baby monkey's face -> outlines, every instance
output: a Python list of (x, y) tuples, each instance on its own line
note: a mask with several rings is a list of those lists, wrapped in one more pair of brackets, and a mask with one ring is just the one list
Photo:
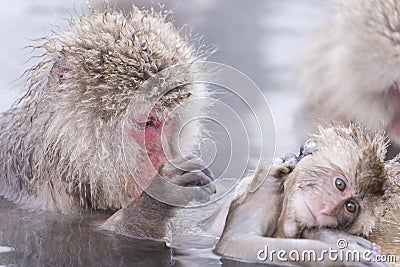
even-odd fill
[(305, 228), (328, 228), (340, 230), (353, 234), (362, 234), (367, 235), (373, 230), (375, 223), (383, 214), (388, 205), (387, 201), (393, 195), (392, 190), (397, 186), (392, 183), (389, 177), (398, 176), (393, 162), (385, 161), (386, 151), (386, 140), (383, 133), (370, 131), (357, 124), (352, 124), (348, 127), (338, 126), (327, 128), (319, 127), (320, 133), (312, 136), (314, 141), (307, 141), (300, 150), (300, 155), (295, 157), (295, 164), (290, 165), (284, 159), (282, 164), (292, 170), (284, 178), (284, 187), (282, 211), (279, 220), (279, 227), (277, 232), (282, 236), (289, 237), (299, 237)]
[[(383, 134), (369, 131), (361, 126), (353, 124), (348, 127), (338, 126), (330, 128), (320, 128), (320, 133), (301, 147), (299, 156), (295, 156), (294, 160), (290, 161), (283, 160), (282, 164), (292, 170), (284, 178), (284, 186), (282, 210), (278, 221), (280, 225), (277, 232), (282, 236), (289, 237), (299, 237), (305, 228), (328, 228), (340, 230), (353, 234), (367, 234), (371, 232), (378, 217), (385, 210), (386, 192), (394, 186), (389, 185), (387, 168), (390, 164), (385, 162), (386, 148), (386, 142)], [(292, 161), (296, 164), (289, 164)]]
[[(361, 203), (362, 199), (358, 196), (351, 183), (351, 179), (339, 170), (335, 169), (325, 169), (320, 172), (315, 172), (312, 174), (308, 172), (296, 177), (296, 181), (292, 190), (289, 190), (287, 195), (289, 204), (294, 210), (294, 215), (299, 224), (305, 227), (328, 227), (343, 230), (347, 229), (353, 225), (361, 211)], [(300, 168), (303, 166), (296, 166)]]
[(284, 186), (284, 203), (281, 218), (286, 234), (292, 237), (298, 235), (304, 228), (322, 227), (343, 230), (349, 229), (356, 221), (362, 210), (362, 198), (359, 196), (352, 183), (356, 179), (351, 174), (347, 174), (341, 170), (345, 169), (333, 164), (327, 160), (323, 162), (320, 157), (310, 153), (299, 160), (291, 173), (287, 176)]

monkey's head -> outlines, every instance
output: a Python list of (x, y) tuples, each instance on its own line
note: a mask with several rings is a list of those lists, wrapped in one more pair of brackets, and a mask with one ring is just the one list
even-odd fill
[(347, 110), (355, 116), (350, 119), (355, 119), (374, 129), (381, 129), (383, 123), (392, 141), (400, 145), (400, 30), (400, 7), (397, 1), (392, 0), (386, 1), (371, 0), (367, 1), (354, 0), (348, 1), (340, 0), (340, 13), (344, 16), (340, 26), (347, 30), (352, 37), (346, 43), (347, 50), (343, 56), (349, 56), (348, 65), (343, 72), (351, 71), (344, 75), (349, 80), (345, 82), (345, 87), (356, 92), (352, 103), (347, 101)]
[[(39, 48), (44, 48), (43, 60), (29, 72), (29, 91), (22, 101), (23, 113), (30, 117), (33, 124), (43, 126), (44, 152), (40, 154), (51, 158), (38, 159), (39, 174), (45, 176), (51, 167), (52, 176), (61, 177), (69, 183), (71, 194), (78, 194), (84, 202), (89, 201), (94, 208), (121, 207), (140, 195), (158, 169), (166, 160), (165, 149), (174, 156), (179, 148), (186, 153), (197, 145), (202, 132), (201, 124), (194, 120), (186, 128), (183, 123), (196, 116), (206, 112), (206, 101), (192, 101), (187, 105), (187, 100), (206, 97), (208, 93), (204, 85), (189, 83), (196, 80), (197, 71), (189, 66), (205, 56), (204, 52), (197, 50), (188, 38), (182, 36), (172, 23), (159, 13), (143, 11), (133, 7), (130, 16), (125, 16), (120, 12), (109, 9), (104, 12), (92, 11), (89, 16), (80, 15), (77, 19), (70, 22), (70, 29), (60, 30), (50, 37)], [(151, 80), (163, 71), (167, 71), (156, 79)], [(174, 68), (177, 64), (184, 67)]]
[(396, 0), (336, 0), (336, 11), (329, 23), (318, 31), (314, 40), (310, 41), (310, 50), (306, 53), (309, 57), (304, 64), (303, 71), (306, 93), (305, 104), (310, 106), (318, 117), (324, 116), (325, 118), (344, 121), (350, 119), (362, 123), (369, 128), (376, 130), (384, 129), (390, 137), (392, 142), (400, 144), (400, 6)]
[(353, 234), (368, 234), (372, 229), (376, 221), (384, 211), (385, 192), (387, 188), (388, 176), (383, 162), (386, 152), (386, 146), (385, 139), (382, 133), (370, 132), (358, 125), (353, 124), (349, 127), (336, 126), (328, 128), (319, 128), (319, 134), (313, 136), (317, 145), (317, 149), (299, 161), (291, 174), (289, 174), (284, 184), (284, 197), (283, 210), (279, 220), (283, 225), (283, 230), (286, 236), (292, 237), (299, 236), (303, 228), (323, 227), (343, 230)]

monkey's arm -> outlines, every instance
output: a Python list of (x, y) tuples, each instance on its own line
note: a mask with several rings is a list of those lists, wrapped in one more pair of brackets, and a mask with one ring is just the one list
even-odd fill
[(118, 211), (105, 222), (101, 227), (101, 229), (115, 232), (127, 236), (138, 238), (154, 239), (159, 240), (164, 237), (167, 230), (167, 220), (174, 215), (174, 211), (173, 207), (158, 201), (145, 193), (143, 193), (140, 197), (126, 207)]
[[(272, 236), (276, 229), (276, 223), (281, 210), (283, 189), (281, 179), (277, 176), (282, 176), (284, 172), (289, 171), (283, 164), (279, 164), (272, 167), (272, 168), (262, 184), (256, 191), (249, 193), (243, 198), (239, 198), (232, 203), (226, 220), (226, 224), (222, 235), (214, 250), (215, 253), (223, 256), (232, 257), (250, 260), (257, 260), (257, 251), (252, 251), (259, 246), (263, 236), (267, 235)], [(268, 169), (261, 168), (256, 172), (255, 177), (268, 174)], [(268, 204), (265, 200), (268, 195)], [(254, 238), (254, 244), (251, 242)], [(264, 247), (265, 243), (260, 247)]]
[[(264, 178), (258, 179), (258, 177), (265, 177), (269, 175), (278, 179), (278, 181), (283, 181), (287, 173), (290, 172), (291, 168), (281, 163), (277, 163), (270, 168), (265, 165), (261, 165), (254, 175), (243, 178), (230, 193), (225, 196), (222, 203), (212, 216), (208, 217), (203, 223), (202, 228), (209, 234), (218, 237), (223, 236), (223, 233), (229, 231), (228, 228), (234, 225), (239, 229), (241, 229), (241, 221), (233, 222), (237, 215), (230, 215), (233, 213), (241, 214), (241, 211), (234, 211), (237, 209), (242, 210), (246, 214), (253, 210), (252, 205), (258, 205), (265, 202), (265, 196), (262, 189), (257, 185), (260, 181), (263, 183)], [(248, 193), (251, 188), (255, 188), (255, 192)], [(245, 224), (252, 223), (248, 219)], [(229, 221), (229, 227), (227, 226), (227, 221)], [(267, 181), (275, 180), (273, 178)], [(268, 186), (264, 187), (268, 190)]]
[[(253, 222), (252, 224), (247, 224), (246, 218), (240, 218), (243, 223), (237, 221), (235, 229), (230, 225), (229, 230), (224, 233), (213, 252), (224, 257), (260, 263), (279, 265), (322, 266), (389, 266), (382, 262), (375, 262), (376, 256), (379, 251), (378, 247), (374, 244), (365, 239), (358, 237), (346, 234), (342, 232), (324, 229), (320, 229), (307, 232), (304, 237), (308, 239), (277, 238), (267, 237), (260, 234), (260, 230), (265, 226), (266, 221)], [(346, 260), (345, 256), (340, 260), (340, 255), (353, 255), (353, 253), (358, 253), (360, 259), (354, 258), (350, 258)], [(339, 240), (345, 240), (347, 245), (344, 249), (339, 249), (338, 244)], [(330, 254), (334, 250), (338, 252)], [(244, 217), (249, 214), (243, 214)], [(254, 214), (258, 211), (253, 211)]]
[[(167, 228), (167, 224), (170, 218), (174, 216), (177, 207), (166, 204), (150, 196), (145, 191), (139, 198), (124, 208), (117, 212), (102, 225), (102, 229), (116, 232), (120, 234), (137, 238), (147, 238), (160, 240), (166, 236)], [(179, 203), (185, 204), (193, 200), (204, 202), (209, 200), (211, 194), (215, 194), (215, 188), (214, 184), (210, 184), (214, 178), (212, 173), (199, 158), (193, 157), (186, 157), (165, 163), (161, 168), (158, 175), (168, 179), (173, 184), (185, 187), (191, 187), (191, 190), (185, 190), (184, 193), (179, 195)], [(170, 194), (177, 194), (174, 192), (166, 192)], [(159, 186), (152, 183), (150, 186)], [(158, 179), (164, 179), (159, 176)]]
[[(317, 240), (307, 239), (272, 238), (268, 237), (264, 237), (252, 234), (247, 234), (249, 235), (228, 239), (224, 246), (219, 247), (219, 254), (225, 257), (260, 263), (279, 265), (318, 266), (389, 266), (384, 263), (380, 263), (368, 260), (363, 258), (364, 253), (370, 254), (370, 259), (375, 258), (376, 252), (372, 251), (370, 244), (372, 244), (363, 238), (361, 245), (358, 241), (353, 240), (354, 236), (344, 235), (335, 235), (331, 238), (338, 238), (332, 243), (328, 243)], [(341, 255), (346, 255), (355, 251), (359, 251), (360, 261), (357, 260), (353, 261), (351, 257), (349, 261), (336, 259), (333, 257), (339, 257), (339, 253), (328, 254), (332, 249), (344, 253)], [(341, 238), (347, 239), (349, 246), (345, 249), (339, 250), (335, 242)], [(367, 253), (371, 250), (371, 254)]]

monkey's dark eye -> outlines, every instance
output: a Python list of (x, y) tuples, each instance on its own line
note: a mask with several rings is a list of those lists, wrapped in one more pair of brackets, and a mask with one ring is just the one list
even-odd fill
[(346, 188), (346, 184), (344, 180), (340, 178), (336, 178), (335, 182), (335, 186), (341, 191), (344, 191)]
[(156, 125), (155, 119), (153, 117), (149, 117), (147, 121), (143, 122), (137, 122), (137, 124), (140, 129), (144, 129), (148, 127), (155, 127)]
[(346, 211), (350, 213), (355, 213), (357, 210), (357, 204), (352, 200), (350, 200), (346, 202), (345, 205)]
[(151, 121), (147, 121), (145, 122), (137, 123), (138, 127), (141, 129), (143, 129), (153, 125), (153, 122)]
[(155, 124), (153, 120), (150, 120), (145, 122), (145, 126), (146, 128), (151, 126), (155, 126)]

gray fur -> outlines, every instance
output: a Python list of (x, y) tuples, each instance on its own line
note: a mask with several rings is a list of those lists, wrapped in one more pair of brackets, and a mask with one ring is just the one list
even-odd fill
[[(69, 29), (61, 30), (45, 40), (38, 48), (44, 50), (41, 62), (27, 71), (27, 92), (11, 109), (1, 115), (0, 142), (0, 195), (25, 207), (59, 211), (65, 213), (84, 207), (98, 209), (122, 208), (133, 200), (128, 190), (129, 181), (141, 176), (140, 160), (144, 153), (133, 139), (126, 147), (122, 148), (123, 122), (129, 105), (133, 105), (142, 100), (135, 97), (135, 93), (142, 83), (160, 71), (176, 64), (195, 62), (204, 55), (195, 49), (164, 16), (158, 13), (143, 11), (133, 7), (130, 15), (126, 17), (120, 12), (109, 9), (103, 12), (92, 11), (89, 16), (79, 15), (77, 19), (71, 20)], [(162, 97), (158, 110), (167, 114), (173, 107), (164, 103), (180, 104), (187, 97), (208, 96), (205, 87), (199, 85), (193, 86), (187, 85)], [(195, 124), (181, 133), (181, 137), (188, 150), (196, 145), (202, 133), (200, 124)], [(188, 114), (204, 113), (205, 109), (201, 106), (192, 105), (185, 108)], [(185, 114), (181, 115), (180, 120), (185, 120)], [(177, 132), (181, 123), (177, 122)], [(124, 160), (124, 151), (128, 162)], [(136, 185), (135, 190), (142, 190)]]
[(398, 83), (400, 78), (399, 72), (400, 64), (399, 48), (400, 40), (400, 6), (397, 0), (335, 0), (334, 12), (327, 22), (314, 33), (308, 42), (301, 64), (301, 74), (305, 108), (313, 118), (347, 123), (351, 121), (360, 122), (370, 129), (377, 130), (386, 130), (394, 144), (400, 144), (400, 138), (398, 132), (400, 117), (397, 101), (390, 90), (394, 83)]

